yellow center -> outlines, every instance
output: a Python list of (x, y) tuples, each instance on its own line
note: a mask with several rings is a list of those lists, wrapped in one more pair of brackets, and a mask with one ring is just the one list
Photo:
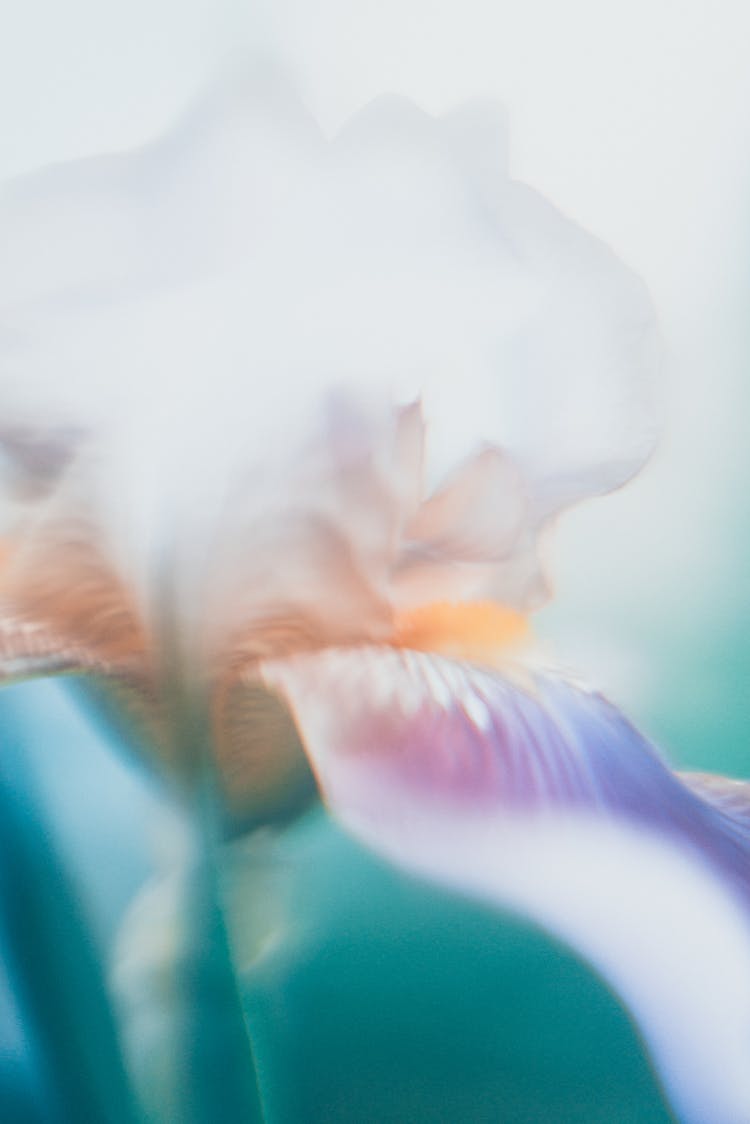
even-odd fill
[(515, 647), (525, 640), (529, 630), (527, 617), (516, 610), (491, 602), (453, 603), (437, 602), (398, 614), (392, 643), (395, 647), (434, 652), (455, 658), (492, 664), (510, 648)]

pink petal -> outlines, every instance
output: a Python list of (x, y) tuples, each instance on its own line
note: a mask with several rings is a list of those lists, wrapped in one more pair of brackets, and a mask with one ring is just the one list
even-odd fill
[(614, 706), (600, 695), (555, 676), (530, 671), (504, 675), (426, 653), (375, 647), (351, 650), (339, 649), (264, 665), (265, 680), (284, 689), (296, 711), (321, 783), (332, 803), (348, 812), (362, 799), (369, 808), (373, 786), (397, 788), (403, 799), (495, 817), (499, 813), (535, 813), (552, 809), (591, 810), (632, 820), (679, 836), (709, 854), (724, 874), (746, 893), (750, 892), (750, 843), (742, 819), (701, 799), (673, 774), (650, 745)]
[(500, 449), (488, 446), (463, 465), (417, 509), (404, 529), (404, 538), (393, 572), (394, 597), (402, 603), (469, 597), (484, 586), (499, 564), (514, 556), (524, 533), (528, 507), (528, 499), (519, 469), (510, 457)]

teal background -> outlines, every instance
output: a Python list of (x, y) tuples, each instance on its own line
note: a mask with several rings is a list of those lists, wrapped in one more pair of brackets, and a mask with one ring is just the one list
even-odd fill
[[(490, 1121), (643, 1124), (670, 1119), (629, 1019), (595, 975), (566, 950), (523, 922), (418, 884), (371, 857), (341, 833), (318, 808), (289, 829), (236, 839), (221, 853), (222, 896), (244, 1009), (250, 1024), (267, 1124), (483, 1124)], [(11, 688), (2, 696), (5, 789), (30, 820), (44, 815), (46, 857), (38, 868), (54, 879), (53, 849), (71, 882), (73, 904), (91, 935), (86, 939), (102, 965), (112, 965), (121, 925), (142, 885), (153, 873), (164, 812), (160, 795), (86, 714), (64, 685), (38, 683)], [(46, 992), (41, 1014), (65, 1027), (83, 1015), (87, 1059), (113, 1084), (112, 1099), (102, 1121), (124, 1119), (116, 1069), (104, 1042), (110, 1032), (100, 1010), (80, 1011), (83, 998), (108, 987), (58, 941), (59, 928), (68, 926), (65, 902), (43, 900), (40, 920), (49, 945), (37, 949), (36, 972), (70, 973), (74, 996)], [(76, 1121), (88, 1117), (70, 1113), (69, 1096), (45, 1063), (45, 1038), (27, 1005), (3, 1021), (4, 1036), (9, 1042), (1, 1086), (7, 1121)], [(223, 1047), (207, 1071), (208, 1106), (174, 1109), (160, 1089), (159, 1048), (134, 1065), (135, 1085), (149, 1107), (145, 1119), (226, 1123), (253, 1118), (231, 1109), (229, 1056)], [(161, 907), (141, 925), (149, 938), (141, 969), (145, 986), (135, 1004), (176, 1016), (158, 983), (168, 969), (159, 952), (165, 921)], [(217, 1008), (208, 1003), (198, 1008), (202, 1034), (216, 1033)], [(165, 1066), (176, 1065), (174, 1025), (164, 1022)], [(145, 1025), (154, 1011), (139, 1010), (135, 1026)], [(167, 930), (185, 923), (177, 912), (166, 923)], [(206, 959), (220, 961), (214, 945), (206, 945)], [(35, 903), (41, 890), (38, 881), (31, 888)]]

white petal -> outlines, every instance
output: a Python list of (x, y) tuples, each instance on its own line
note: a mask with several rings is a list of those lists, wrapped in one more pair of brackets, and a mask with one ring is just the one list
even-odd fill
[[(212, 94), (162, 141), (130, 155), (102, 157), (30, 176), (6, 188), (0, 213), (0, 407), (10, 450), (57, 447), (60, 434), (90, 435), (100, 456), (90, 486), (122, 574), (148, 586), (168, 555), (196, 553), (185, 601), (203, 602), (193, 579), (207, 571), (205, 544), (231, 535), (232, 519), (220, 518), (241, 482), (265, 490), (268, 466), (315, 431), (321, 403), (334, 388), (389, 406), (422, 399), (429, 435), (426, 470), (431, 486), (486, 445), (508, 448), (524, 479), (525, 515), (516, 522), (518, 490), (509, 490), (506, 472), (475, 513), (447, 533), (465, 551), (485, 542), (492, 566), (483, 587), (505, 600), (524, 601), (537, 588), (535, 542), (540, 525), (560, 505), (619, 484), (641, 464), (653, 441), (651, 318), (642, 286), (612, 255), (532, 192), (506, 178), (502, 120), (484, 105), (439, 120), (398, 99), (377, 100), (328, 143), (283, 79), (257, 72)], [(277, 520), (297, 505), (295, 494), (277, 494)], [(373, 557), (370, 543), (356, 550)]]

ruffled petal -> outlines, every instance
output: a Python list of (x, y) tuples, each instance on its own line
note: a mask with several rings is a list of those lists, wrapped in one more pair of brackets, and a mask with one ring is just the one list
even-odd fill
[(421, 502), (424, 426), (418, 402), (399, 409), (369, 408), (343, 394), (325, 399), (318, 427), (299, 450), (286, 450), (283, 463), (259, 468), (259, 478), (241, 478), (226, 508), (226, 518), (216, 538), (211, 559), (212, 581), (204, 602), (209, 662), (222, 676), (227, 666), (241, 668), (259, 658), (287, 655), (298, 651), (386, 638), (393, 632), (392, 575), (396, 567), (404, 531)]
[(529, 513), (529, 502), (523, 477), (516, 463), (500, 449), (486, 448), (467, 461), (421, 503), (403, 529), (402, 537), (390, 575), (393, 601), (398, 606), (428, 603), (435, 600), (468, 600), (488, 585), (488, 576), (495, 573), (498, 565), (516, 556)]
[(531, 671), (510, 677), (421, 653), (374, 649), (330, 651), (262, 665), (263, 680), (291, 704), (326, 801), (346, 826), (371, 847), (410, 870), (470, 894), (522, 910), (569, 941), (601, 970), (631, 1009), (651, 1047), (667, 1087), (686, 1120), (738, 1121), (750, 1110), (750, 1086), (746, 1063), (746, 1029), (750, 1015), (750, 836), (746, 819), (700, 798), (671, 773), (644, 738), (601, 696), (549, 675)]
[[(652, 322), (644, 287), (603, 247), (506, 174), (503, 117), (484, 104), (437, 119), (401, 99), (380, 99), (355, 116), (332, 143), (326, 140), (286, 80), (255, 67), (238, 82), (227, 82), (198, 103), (165, 138), (133, 153), (99, 158), (38, 173), (6, 187), (0, 206), (0, 438), (15, 467), (10, 484), (30, 475), (45, 495), (81, 448), (98, 468), (87, 480), (106, 544), (145, 614), (168, 555), (182, 572), (174, 580), (188, 615), (207, 603), (233, 558), (238, 572), (261, 509), (265, 544), (287, 543), (314, 568), (322, 506), (377, 596), (405, 589), (406, 575), (448, 585), (442, 596), (490, 596), (524, 607), (542, 598), (536, 541), (549, 515), (571, 501), (618, 485), (639, 467), (654, 442)], [(379, 466), (342, 451), (340, 428), (320, 426), (321, 406), (340, 388), (379, 417), (421, 398), (429, 438), (424, 456), (409, 454), (384, 490)], [(321, 505), (294, 466), (298, 451), (314, 437), (328, 461), (346, 465)], [(299, 572), (292, 566), (282, 590), (281, 569), (267, 591), (269, 616), (296, 597)], [(387, 446), (373, 458), (397, 460), (392, 433), (380, 425)], [(332, 497), (360, 510), (345, 526)], [(401, 556), (401, 581), (391, 580), (393, 554)]]

